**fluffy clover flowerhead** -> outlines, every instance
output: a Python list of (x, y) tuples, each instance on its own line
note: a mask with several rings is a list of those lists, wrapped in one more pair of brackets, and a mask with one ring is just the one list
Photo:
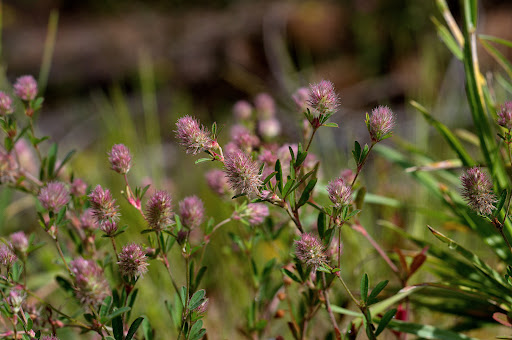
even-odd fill
[(337, 209), (350, 204), (352, 197), (352, 193), (350, 185), (347, 185), (343, 179), (340, 177), (328, 183), (327, 190), (330, 199)]
[(325, 249), (322, 243), (314, 235), (307, 233), (303, 233), (300, 240), (296, 241), (295, 240), (296, 246), (295, 254), (299, 260), (315, 270), (320, 266), (326, 261)]
[(135, 280), (144, 275), (147, 271), (148, 264), (146, 256), (146, 252), (143, 247), (135, 243), (130, 243), (132, 244), (125, 245), (119, 255), (119, 262), (117, 262), (119, 266), (121, 274)]
[(366, 123), (371, 139), (374, 143), (379, 142), (386, 138), (390, 135), (395, 124), (395, 116), (389, 107), (385, 106), (380, 106), (374, 109), (373, 108), (371, 115), (367, 114)]
[(103, 189), (101, 185), (97, 185), (95, 189), (90, 193), (89, 198), (93, 214), (97, 222), (101, 225), (107, 222), (117, 222), (119, 219), (119, 206), (116, 205), (116, 200), (113, 198), (109, 189)]
[(103, 301), (105, 297), (109, 294), (110, 289), (108, 283), (104, 277), (102, 269), (92, 260), (86, 260), (80, 257), (70, 262), (69, 267), (74, 276), (75, 286), (75, 294), (78, 300), (84, 305), (89, 305), (96, 306)]
[(253, 150), (254, 147), (258, 146), (260, 141), (258, 137), (250, 132), (247, 128), (241, 125), (234, 125), (231, 129), (230, 133), (231, 135), (232, 142), (234, 142), (238, 148), (249, 151)]
[(248, 218), (248, 221), (251, 226), (255, 226), (261, 224), (264, 220), (269, 214), (269, 210), (267, 205), (266, 204), (258, 203), (250, 203), (247, 207), (246, 214)]
[(497, 114), (498, 114), (498, 121), (497, 121), (499, 125), (506, 128), (511, 131), (512, 127), (512, 101), (508, 101), (503, 104), (500, 108)]
[(248, 102), (244, 100), (239, 100), (241, 101), (236, 102), (234, 106), (233, 107), (233, 114), (236, 119), (241, 120), (247, 120), (251, 117), (252, 113), (252, 107), (249, 102)]
[(19, 254), (24, 254), (28, 251), (29, 243), (28, 239), (23, 231), (19, 231), (14, 233), (10, 235), (11, 244), (13, 249)]
[(178, 120), (176, 124), (177, 129), (175, 130), (176, 136), (179, 140), (179, 143), (186, 148), (186, 152), (194, 155), (204, 151), (209, 151), (217, 146), (217, 142), (212, 139), (209, 131), (205, 127), (200, 125), (199, 121), (187, 115)]
[(4, 245), (6, 244), (1, 244), (0, 247), (0, 265), (4, 266), (5, 267), (10, 267), (17, 259), (16, 255), (15, 255), (10, 246)]
[(151, 229), (160, 230), (168, 226), (172, 223), (172, 217), (173, 215), (171, 202), (172, 202), (170, 195), (165, 191), (158, 191), (148, 200), (146, 207), (146, 215), (148, 223)]
[(9, 95), (2, 91), (0, 91), (0, 116), (1, 116), (13, 113), (12, 100)]
[(190, 196), (183, 199), (179, 204), (179, 214), (182, 224), (190, 229), (193, 229), (200, 226), (204, 219), (204, 209), (203, 202), (196, 196)]
[(38, 91), (37, 84), (36, 80), (30, 75), (26, 75), (18, 78), (13, 86), (15, 95), (21, 99), (27, 101), (33, 100), (36, 96)]
[(93, 232), (98, 228), (98, 224), (96, 219), (94, 213), (93, 209), (89, 209), (91, 208), (85, 210), (82, 214), (80, 218), (80, 228), (87, 231), (92, 232)]
[(313, 110), (317, 112), (321, 115), (328, 114), (332, 114), (336, 112), (340, 104), (340, 99), (335, 90), (334, 85), (331, 81), (323, 80), (318, 83), (310, 84), (309, 91), (309, 97), (307, 102)]
[(72, 183), (71, 186), (71, 194), (75, 196), (76, 197), (81, 197), (86, 195), (87, 189), (87, 183), (83, 181), (83, 180), (79, 178), (75, 178)]
[(221, 196), (226, 196), (231, 195), (231, 191), (228, 180), (224, 171), (217, 169), (209, 170), (205, 175), (208, 186), (217, 194)]
[(38, 198), (44, 208), (50, 211), (54, 212), (58, 212), (62, 208), (69, 202), (70, 198), (69, 192), (64, 183), (55, 181), (49, 183), (41, 189)]
[(108, 159), (111, 165), (111, 169), (120, 174), (124, 174), (128, 173), (131, 167), (131, 163), (132, 159), (129, 149), (123, 144), (117, 144), (112, 147), (112, 151), (108, 153)]
[(228, 154), (225, 158), (225, 170), (230, 186), (237, 195), (244, 194), (251, 195), (259, 193), (259, 187), (261, 186), (262, 182), (257, 163), (252, 160), (249, 155), (239, 150)]
[(493, 185), (487, 174), (483, 172), (477, 167), (473, 167), (462, 174), (460, 178), (462, 185), (462, 190), (461, 194), (466, 201), (469, 207), (476, 212), (482, 215), (490, 215), (495, 208), (494, 204), (498, 201), (493, 191)]

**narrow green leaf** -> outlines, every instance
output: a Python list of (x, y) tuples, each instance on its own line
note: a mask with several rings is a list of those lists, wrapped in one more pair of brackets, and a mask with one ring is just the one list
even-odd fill
[(325, 123), (321, 126), (329, 127), (333, 127), (337, 128), (338, 126), (338, 124), (331, 122), (329, 123)]
[(393, 318), (395, 315), (397, 311), (397, 309), (393, 309), (388, 311), (387, 311), (381, 319), (378, 326), (377, 330), (375, 332), (375, 336), (378, 336), (386, 327)]
[(486, 50), (496, 61), (505, 71), (509, 77), (510, 78), (512, 78), (512, 65), (503, 54), (494, 47), (484, 40), (480, 39), (480, 41), (482, 45)]
[(199, 306), (204, 300), (203, 299), (206, 293), (204, 289), (202, 289), (192, 294), (194, 295), (190, 298), (189, 305), (189, 310), (193, 310)]
[(504, 189), (501, 194), (495, 211), (493, 214), (494, 217), (498, 216), (498, 215), (502, 209), (506, 201), (507, 195), (507, 189)]
[(118, 340), (124, 340), (123, 323), (121, 316), (116, 316), (112, 321), (113, 334), (115, 339)]
[(131, 308), (129, 307), (122, 307), (120, 308), (115, 310), (110, 314), (106, 317), (106, 320), (110, 320), (116, 317), (121, 315), (126, 312), (131, 310)]
[(293, 280), (299, 283), (302, 283), (302, 281), (293, 273), (287, 269), (283, 268), (282, 267), (282, 272), (287, 276)]
[(387, 285), (389, 281), (390, 280), (386, 280), (379, 282), (371, 292), (368, 299), (368, 304), (372, 304), (377, 301), (377, 297), (380, 293)]
[(323, 240), (324, 238), (326, 227), (326, 218), (325, 213), (321, 212), (318, 214), (317, 223), (317, 227), (320, 238)]
[(359, 165), (361, 158), (361, 147), (359, 143), (360, 142), (355, 141), (354, 144), (354, 149), (352, 152), (355, 162)]
[(458, 60), (462, 60), (463, 56), (463, 53), (461, 48), (449, 30), (434, 17), (430, 17), (435, 26), (439, 37), (444, 43), (447, 47)]
[(366, 304), (368, 300), (368, 299), (369, 279), (367, 273), (364, 273), (360, 283), (361, 294), (361, 298), (363, 303)]
[(76, 150), (72, 149), (74, 150), (69, 151), (64, 158), (57, 169), (55, 171), (54, 175), (57, 176), (60, 172), (61, 169), (69, 162), (72, 157), (76, 152)]
[(49, 179), (50, 179), (54, 178), (54, 174), (55, 166), (57, 158), (58, 147), (56, 143), (53, 143), (50, 147), (49, 151), (48, 152), (47, 174)]
[(311, 194), (315, 187), (317, 182), (317, 178), (312, 178), (308, 183), (306, 187), (302, 193), (298, 203), (297, 206), (297, 208), (302, 206), (307, 203), (311, 195)]
[(428, 325), (418, 324), (405, 322), (396, 320), (392, 320), (388, 325), (388, 328), (397, 331), (415, 335), (423, 339), (451, 340), (478, 340), (477, 338), (473, 338), (462, 334), (451, 331), (441, 329), (434, 326)]
[(196, 159), (195, 164), (197, 164), (208, 161), (213, 161), (213, 159), (211, 158), (201, 158), (197, 160)]
[(145, 317), (139, 317), (133, 321), (130, 327), (126, 336), (125, 340), (131, 340), (135, 334), (139, 327), (142, 322), (143, 322), (144, 318)]
[(180, 293), (180, 299), (183, 307), (185, 308), (187, 304), (187, 288), (184, 286), (182, 286), (179, 293)]

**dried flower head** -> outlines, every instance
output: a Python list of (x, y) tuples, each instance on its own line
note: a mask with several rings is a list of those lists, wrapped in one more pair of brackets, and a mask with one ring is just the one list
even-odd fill
[(110, 292), (109, 286), (103, 274), (103, 270), (92, 260), (86, 260), (80, 257), (70, 262), (69, 264), (70, 270), (74, 276), (75, 285), (75, 294), (78, 300), (84, 305), (91, 305), (94, 307), (100, 304)]
[(372, 113), (369, 117), (367, 113), (366, 123), (371, 139), (374, 143), (379, 142), (386, 138), (390, 135), (395, 124), (395, 116), (393, 112), (386, 106), (380, 106), (372, 110)]
[(226, 175), (222, 170), (216, 169), (208, 171), (205, 175), (208, 186), (216, 193), (221, 196), (228, 196), (232, 194)]
[(252, 114), (252, 107), (249, 102), (248, 102), (244, 100), (239, 100), (241, 101), (236, 102), (234, 106), (233, 107), (233, 114), (235, 118), (242, 121), (250, 119), (250, 118)]
[(1, 245), (0, 243), (0, 265), (4, 266), (5, 267), (9, 267), (17, 260), (17, 256), (13, 252), (11, 247), (6, 245), (2, 243)]
[(64, 183), (55, 181), (49, 183), (41, 189), (38, 198), (44, 208), (48, 210), (53, 212), (57, 212), (65, 206), (69, 202), (70, 198), (69, 192)]
[(113, 198), (109, 189), (103, 189), (101, 185), (97, 185), (95, 189), (90, 193), (89, 198), (93, 214), (97, 221), (100, 225), (105, 223), (109, 221), (113, 222), (117, 222), (119, 219), (119, 206), (116, 205), (116, 200)]
[(146, 207), (146, 215), (148, 223), (151, 229), (160, 230), (172, 224), (172, 217), (173, 215), (171, 202), (172, 202), (170, 195), (164, 191), (158, 191), (148, 200)]
[(84, 211), (80, 217), (80, 228), (84, 230), (89, 232), (93, 232), (98, 228), (98, 224), (93, 210), (89, 208)]
[(121, 274), (135, 280), (144, 275), (147, 271), (148, 264), (145, 250), (142, 246), (132, 243), (123, 247), (122, 251), (119, 255), (119, 262), (117, 262), (119, 266)]
[(205, 127), (200, 125), (199, 121), (187, 115), (178, 120), (176, 124), (177, 128), (175, 132), (180, 144), (185, 147), (187, 153), (197, 154), (203, 151), (208, 151), (217, 147), (217, 142), (212, 139), (209, 131)]
[(462, 174), (460, 178), (462, 185), (462, 195), (471, 209), (482, 215), (490, 215), (495, 208), (494, 204), (498, 201), (493, 191), (493, 186), (492, 182), (486, 173), (482, 172), (478, 167), (473, 167)]
[(29, 246), (29, 242), (28, 239), (23, 231), (19, 231), (14, 233), (10, 235), (11, 244), (13, 249), (19, 254), (26, 254), (27, 251)]
[(314, 235), (307, 233), (303, 233), (300, 240), (295, 241), (296, 247), (295, 253), (298, 259), (309, 267), (313, 268), (313, 270), (324, 264), (326, 260), (325, 249), (322, 243)]
[(277, 137), (280, 134), (281, 130), (281, 123), (276, 118), (272, 118), (270, 119), (262, 120), (258, 121), (258, 132), (263, 138), (270, 139)]
[(120, 174), (124, 174), (128, 173), (131, 167), (131, 162), (132, 158), (129, 149), (123, 144), (117, 144), (112, 147), (111, 151), (108, 155), (108, 159), (111, 165), (111, 169)]
[(195, 229), (193, 228), (199, 227), (204, 220), (204, 209), (203, 202), (196, 196), (190, 196), (183, 199), (179, 204), (179, 214), (182, 224), (190, 229)]
[(328, 183), (327, 190), (330, 199), (337, 209), (350, 204), (352, 199), (352, 193), (350, 185), (347, 185), (343, 179), (340, 177)]
[(340, 99), (335, 90), (334, 85), (331, 81), (323, 80), (318, 83), (310, 84), (309, 91), (309, 98), (307, 102), (311, 107), (316, 112), (321, 115), (328, 114), (332, 114), (336, 112), (340, 104)]
[(512, 130), (512, 101), (508, 101), (501, 105), (499, 110), (497, 114), (498, 116), (498, 124), (503, 127), (507, 128), (508, 130)]
[(257, 163), (252, 160), (248, 155), (240, 151), (236, 151), (225, 156), (225, 172), (231, 187), (236, 194), (248, 194), (246, 195), (258, 194), (262, 182)]
[(255, 107), (258, 112), (258, 118), (261, 119), (269, 119), (274, 117), (276, 112), (275, 104), (274, 100), (269, 94), (265, 93), (260, 93), (255, 97), (254, 101)]
[(262, 203), (250, 203), (247, 207), (246, 213), (248, 220), (248, 221), (251, 226), (255, 226), (261, 224), (269, 214), (269, 210), (267, 205)]
[(0, 116), (8, 115), (9, 114), (13, 113), (12, 101), (11, 97), (4, 92), (0, 90)]
[(26, 296), (26, 294), (23, 289), (17, 287), (12, 289), (9, 293), (8, 300), (8, 302), (13, 312), (16, 314), (21, 310), (22, 304), (25, 300)]
[(14, 183), (19, 174), (16, 162), (12, 155), (8, 153), (4, 153), (1, 149), (0, 152), (0, 183)]
[(59, 340), (59, 338), (57, 336), (53, 335), (45, 335), (47, 336), (43, 336), (42, 335), (41, 340)]
[(37, 84), (36, 80), (30, 75), (26, 75), (18, 78), (13, 86), (15, 95), (21, 99), (27, 101), (33, 100), (36, 96), (38, 91)]
[(81, 197), (86, 195), (87, 191), (87, 183), (83, 181), (83, 180), (79, 178), (75, 178), (72, 183), (71, 186), (71, 194), (76, 197)]

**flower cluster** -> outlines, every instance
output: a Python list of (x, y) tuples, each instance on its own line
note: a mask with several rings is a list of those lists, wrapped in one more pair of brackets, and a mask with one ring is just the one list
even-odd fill
[(373, 110), (370, 116), (367, 115), (366, 123), (372, 142), (376, 143), (381, 141), (384, 139), (389, 137), (395, 124), (395, 116), (391, 110), (386, 106), (379, 106)]
[(119, 255), (119, 260), (118, 264), (120, 269), (121, 274), (135, 280), (144, 275), (147, 271), (148, 264), (145, 251), (142, 246), (135, 243), (131, 243), (123, 247), (122, 251)]
[(21, 99), (25, 101), (29, 101), (34, 100), (38, 92), (37, 81), (30, 75), (26, 75), (18, 78), (13, 86), (15, 95)]
[(320, 266), (326, 262), (325, 248), (318, 238), (311, 234), (307, 233), (303, 233), (300, 240), (295, 241), (296, 249), (295, 254), (299, 260), (315, 270)]
[(94, 189), (89, 196), (89, 201), (90, 199), (92, 213), (101, 228), (107, 230), (106, 233), (112, 230), (112, 226), (115, 226), (120, 217), (119, 208), (116, 204), (116, 200), (113, 198), (109, 189), (103, 189), (100, 184)]
[(183, 225), (190, 229), (196, 228), (200, 226), (204, 219), (204, 209), (203, 202), (196, 196), (191, 196), (183, 199), (179, 204), (179, 213), (180, 219)]
[(262, 183), (258, 165), (245, 153), (241, 151), (235, 151), (235, 152), (228, 154), (225, 159), (225, 170), (230, 186), (237, 195), (245, 194), (250, 195), (255, 195), (259, 193), (259, 188)]
[(497, 121), (499, 125), (511, 131), (512, 127), (512, 101), (508, 101), (503, 104), (500, 108), (497, 113), (498, 117), (498, 121)]
[(123, 144), (117, 144), (112, 147), (111, 153), (108, 153), (109, 158), (108, 158), (111, 165), (111, 169), (118, 173), (123, 174), (128, 173), (131, 167), (131, 162), (132, 158), (129, 149)]
[(75, 288), (75, 294), (78, 300), (83, 304), (87, 306), (91, 305), (94, 307), (101, 303), (110, 291), (108, 283), (103, 275), (103, 271), (93, 260), (86, 260), (80, 257), (70, 262), (69, 267), (74, 276)]
[(171, 205), (172, 201), (170, 196), (167, 192), (163, 191), (158, 191), (148, 200), (146, 207), (146, 215), (148, 223), (151, 228), (155, 230), (161, 230), (166, 227), (172, 224), (172, 218), (173, 214)]
[(187, 115), (179, 119), (176, 125), (176, 136), (182, 146), (186, 147), (186, 152), (194, 155), (204, 151), (210, 151), (217, 147), (217, 142), (210, 137), (210, 132), (195, 119)]
[[(338, 110), (340, 103), (339, 97), (336, 93), (334, 85), (331, 81), (323, 80), (318, 83), (311, 84), (309, 88), (309, 97), (307, 102), (314, 111), (320, 115), (333, 114)], [(301, 104), (302, 107), (305, 104)]]
[(497, 199), (493, 191), (493, 186), (491, 181), (487, 174), (483, 172), (477, 167), (473, 167), (461, 175), (460, 180), (462, 184), (462, 195), (471, 209), (482, 215), (490, 215), (495, 208), (495, 204)]
[(341, 208), (345, 206), (350, 204), (352, 199), (352, 191), (350, 185), (346, 184), (342, 177), (340, 177), (328, 183), (327, 190), (329, 198), (336, 208)]
[(70, 197), (69, 192), (64, 183), (60, 182), (50, 182), (41, 189), (38, 198), (43, 207), (47, 210), (54, 212), (58, 212), (70, 201)]

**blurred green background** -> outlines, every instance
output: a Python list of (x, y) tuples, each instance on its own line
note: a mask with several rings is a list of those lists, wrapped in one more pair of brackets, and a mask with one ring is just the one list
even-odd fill
[[(220, 141), (228, 141), (232, 104), (239, 99), (252, 100), (259, 92), (270, 92), (277, 101), (279, 118), (283, 125), (283, 142), (300, 142), (300, 128), (290, 95), (299, 87), (321, 79), (333, 80), (342, 100), (342, 111), (331, 119), (341, 127), (320, 133), (313, 145), (314, 151), (326, 163), (321, 166), (325, 181), (338, 175), (341, 169), (354, 166), (349, 154), (354, 140), (367, 141), (364, 113), (377, 105), (389, 105), (399, 117), (394, 144), (404, 140), (413, 142), (422, 150), (441, 158), (453, 158), (436, 135), (408, 103), (411, 98), (421, 102), (448, 126), (466, 128), (470, 121), (465, 102), (463, 70), (438, 39), (431, 17), (438, 17), (433, 1), (394, 0), (340, 1), (251, 1), (215, 0), (137, 1), (91, 0), (87, 1), (17, 0), (3, 2), (2, 61), (10, 81), (23, 74), (39, 75), (51, 11), (58, 14), (58, 26), (43, 110), (39, 122), (40, 135), (48, 135), (60, 144), (61, 155), (74, 148), (79, 151), (72, 164), (75, 174), (92, 185), (101, 184), (112, 189), (123, 208), (123, 220), (135, 231), (144, 229), (141, 218), (121, 199), (122, 180), (118, 175), (109, 170), (106, 153), (114, 143), (125, 143), (134, 153), (134, 167), (130, 173), (131, 182), (137, 185), (150, 180), (157, 188), (170, 190), (175, 202), (195, 193), (205, 201), (208, 214), (219, 221), (231, 214), (229, 204), (220, 203), (208, 188), (203, 174), (212, 164), (194, 166), (194, 157), (188, 157), (178, 148), (172, 132), (177, 118), (186, 114), (194, 115), (207, 125), (215, 121), (222, 127)], [(412, 247), (377, 226), (376, 220), (386, 219), (417, 235), (428, 237), (424, 224), (436, 222), (436, 217), (418, 213), (417, 208), (437, 204), (397, 168), (373, 154), (370, 165), (363, 171), (363, 180), (369, 191), (407, 202), (410, 208), (393, 209), (369, 205), (361, 218), (365, 226), (387, 249)], [(241, 265), (231, 254), (231, 244), (225, 233), (220, 231), (213, 240), (206, 257), (210, 263), (205, 282), (211, 302), (206, 324), (211, 339), (240, 338), (236, 330), (242, 321), (239, 316), (250, 299)], [(154, 263), (147, 278), (142, 281), (144, 287), (137, 309), (148, 315), (159, 339), (168, 339), (171, 333), (162, 300), (173, 297), (170, 285), (159, 264)], [(0, 222), (3, 236), (16, 230), (39, 231), (32, 207), (34, 201), (4, 189), (2, 193)], [(376, 277), (388, 278), (390, 274), (361, 236), (347, 231), (345, 248), (356, 261), (344, 264), (355, 274), (348, 281), (354, 285), (361, 273), (366, 270)], [(512, 40), (512, 4), (508, 1), (481, 1), (479, 31)], [(45, 247), (29, 265), (29, 271), (41, 273), (31, 284), (36, 287), (55, 275), (59, 268), (53, 261), (53, 248)], [(288, 250), (263, 244), (261, 248), (262, 262)], [(495, 62), (481, 52), (482, 70), (496, 70)], [(123, 241), (143, 241), (143, 237), (135, 232), (126, 234)], [(491, 256), (468, 237), (466, 246), (474, 245), (483, 258)], [(276, 322), (276, 334), (286, 334), (286, 324)], [(455, 225), (445, 228), (462, 235), (465, 230)], [(458, 1), (450, 8), (458, 19)], [(440, 324), (452, 325), (452, 320), (436, 320)], [(236, 231), (236, 222), (225, 227)], [(51, 296), (59, 294), (54, 290), (47, 293)], [(162, 301), (148, 305), (144, 301)]]

